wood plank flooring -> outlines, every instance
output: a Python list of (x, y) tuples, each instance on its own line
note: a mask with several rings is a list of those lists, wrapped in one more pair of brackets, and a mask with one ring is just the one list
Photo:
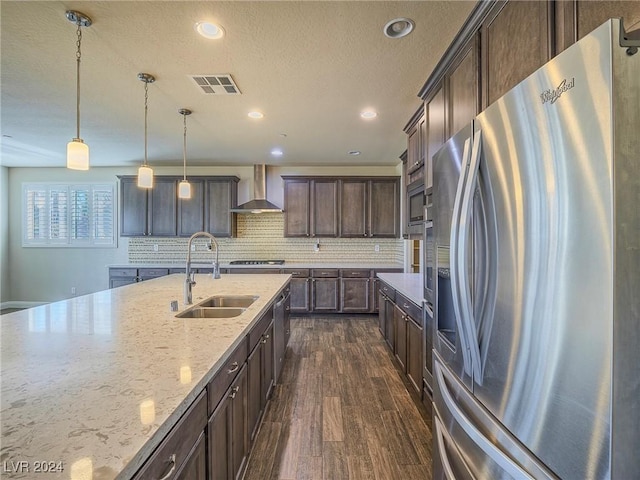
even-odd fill
[(303, 317), (291, 319), (292, 333), (280, 381), (268, 406), (245, 473), (245, 480), (340, 480), (344, 479), (365, 480), (431, 479), (432, 439), (430, 426), (410, 396), (377, 327), (377, 316), (335, 316), (331, 317)]

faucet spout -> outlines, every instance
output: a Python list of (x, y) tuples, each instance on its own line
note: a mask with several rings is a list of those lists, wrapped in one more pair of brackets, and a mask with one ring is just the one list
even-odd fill
[(189, 306), (192, 302), (192, 286), (196, 284), (195, 279), (195, 273), (191, 273), (191, 252), (192, 244), (194, 239), (203, 237), (208, 238), (210, 242), (215, 246), (216, 253), (214, 262), (213, 263), (213, 273), (212, 275), (214, 279), (220, 279), (219, 254), (219, 250), (217, 241), (213, 235), (207, 232), (202, 231), (194, 233), (189, 239), (187, 248), (186, 269), (186, 276), (184, 286), (184, 304)]

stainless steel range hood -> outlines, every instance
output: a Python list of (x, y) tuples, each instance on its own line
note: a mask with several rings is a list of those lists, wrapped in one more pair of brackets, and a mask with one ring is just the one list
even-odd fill
[(266, 164), (259, 164), (254, 166), (253, 195), (254, 199), (230, 209), (231, 212), (244, 214), (255, 213), (283, 212), (281, 208), (270, 202), (266, 198)]

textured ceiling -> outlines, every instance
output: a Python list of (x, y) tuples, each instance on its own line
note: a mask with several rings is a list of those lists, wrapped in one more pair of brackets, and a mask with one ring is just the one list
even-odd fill
[[(148, 155), (150, 165), (182, 165), (182, 118), (177, 109), (189, 107), (187, 160), (189, 165), (279, 164), (286, 165), (395, 165), (407, 142), (402, 129), (419, 105), (418, 92), (470, 12), (476, 2), (400, 1), (222, 1), (218, 2), (168, 1), (15, 2), (1, 1), (1, 100), (2, 166), (64, 166), (66, 145), (75, 135), (75, 26), (65, 18), (66, 9), (75, 9), (93, 18), (93, 26), (83, 29), (81, 76), (81, 136), (91, 149), (91, 166), (130, 166), (140, 164), (144, 155), (144, 84), (136, 78), (139, 71), (155, 75), (157, 81), (149, 86)], [(243, 95), (209, 96), (200, 92), (189, 75), (231, 73)], [(415, 30), (407, 37), (392, 40), (382, 34), (383, 25), (397, 16), (415, 20)], [(206, 40), (195, 33), (194, 24), (204, 19), (221, 23), (227, 33), (220, 41)], [(374, 120), (362, 120), (358, 113), (365, 108), (373, 108), (380, 114)], [(251, 109), (264, 112), (264, 119), (254, 121), (246, 116)], [(268, 154), (273, 147), (281, 147), (285, 155), (275, 159)], [(355, 158), (346, 152), (357, 149), (363, 153)]]

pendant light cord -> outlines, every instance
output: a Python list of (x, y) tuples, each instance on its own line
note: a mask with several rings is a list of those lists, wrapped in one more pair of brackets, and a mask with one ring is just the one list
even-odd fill
[(77, 62), (77, 106), (76, 113), (77, 121), (76, 138), (80, 140), (80, 74), (81, 52), (81, 42), (82, 38), (81, 23), (81, 19), (79, 16), (77, 22), (77, 39), (76, 43), (77, 49), (76, 56)]
[(187, 113), (183, 113), (184, 130), (183, 137), (183, 180), (186, 181), (186, 155), (187, 135), (186, 114)]
[(148, 83), (149, 82), (145, 81), (145, 98), (144, 103), (145, 101), (144, 118), (144, 166), (147, 166), (147, 127), (148, 105)]

